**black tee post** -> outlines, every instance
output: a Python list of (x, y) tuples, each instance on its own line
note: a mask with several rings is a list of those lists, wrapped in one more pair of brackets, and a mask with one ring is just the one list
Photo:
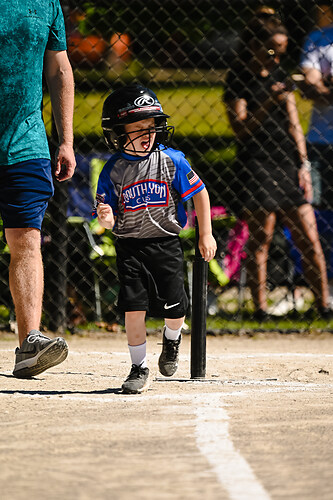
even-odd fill
[(192, 301), (191, 352), (191, 379), (200, 378), (204, 378), (206, 374), (206, 325), (207, 303), (207, 290), (208, 268), (208, 263), (202, 257), (200, 253), (198, 244), (199, 238), (199, 232), (197, 218), (195, 218), (195, 256), (193, 266)]

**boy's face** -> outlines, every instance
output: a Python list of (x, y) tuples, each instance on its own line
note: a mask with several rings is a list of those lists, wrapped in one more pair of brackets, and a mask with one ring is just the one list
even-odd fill
[(129, 153), (133, 152), (137, 156), (146, 156), (151, 150), (153, 146), (156, 137), (155, 126), (155, 118), (147, 118), (124, 126), (127, 137), (127, 141), (122, 149)]

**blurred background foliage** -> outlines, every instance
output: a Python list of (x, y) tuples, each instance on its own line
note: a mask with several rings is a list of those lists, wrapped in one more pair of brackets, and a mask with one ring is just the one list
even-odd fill
[[(157, 94), (165, 110), (170, 116), (169, 123), (175, 126), (174, 147), (181, 149), (207, 185), (213, 206), (226, 206), (225, 194), (230, 188), (230, 180), (238, 174), (234, 170), (235, 144), (223, 101), (224, 83), (229, 64), (237, 55), (239, 36), (247, 21), (259, 6), (268, 5), (278, 12), (289, 32), (288, 54), (282, 62), (290, 73), (297, 72), (303, 39), (313, 27), (315, 2), (311, 0), (274, 0), (269, 2), (252, 0), (130, 0), (96, 0), (92, 1), (62, 0), (67, 27), (69, 55), (73, 66), (76, 86), (74, 124), (75, 144), (78, 157), (78, 170), (70, 188), (71, 200), (78, 194), (82, 199), (82, 186), (89, 183), (89, 203), (94, 195), (96, 178), (109, 153), (105, 145), (100, 124), (103, 101), (112, 90), (125, 83), (137, 81), (151, 87)], [(69, 252), (69, 262), (79, 255), (81, 264), (71, 265), (69, 279), (75, 302), (83, 305), (84, 315), (89, 318), (96, 317), (96, 275), (98, 279), (102, 313), (98, 316), (109, 321), (116, 317), (115, 302), (117, 287), (112, 233), (93, 225), (85, 213), (95, 239), (103, 252), (103, 257), (87, 246), (87, 236), (79, 225), (75, 225), (81, 243)], [(218, 267), (211, 266), (209, 278), (213, 303), (217, 302), (223, 291), (228, 289), (228, 280), (219, 289), (219, 281), (224, 282), (217, 269), (222, 270), (229, 231), (235, 224), (232, 214), (227, 212), (214, 219), (214, 230), (219, 242)], [(305, 100), (296, 92), (297, 105), (303, 129), (306, 134), (311, 112), (311, 101)], [(183, 235), (188, 279), (191, 280), (191, 261), (194, 251), (194, 239), (190, 227)], [(44, 113), (47, 130), (51, 136), (51, 109), (48, 96), (44, 95)], [(249, 296), (243, 303), (233, 297), (233, 310), (244, 306), (248, 312), (252, 306)], [(239, 288), (239, 272), (234, 278), (234, 284)], [(79, 212), (69, 205), (68, 215)], [(88, 271), (92, 260), (94, 272)], [(69, 239), (76, 241), (71, 233)], [(87, 255), (91, 261), (86, 265)]]
[[(112, 233), (104, 231), (91, 221), (90, 215), (96, 179), (109, 154), (105, 145), (100, 124), (103, 101), (112, 90), (125, 83), (136, 81), (151, 87), (157, 94), (165, 110), (170, 116), (169, 123), (175, 126), (174, 147), (181, 149), (207, 185), (213, 206), (225, 206), (224, 193), (229, 189), (230, 179), (237, 174), (232, 170), (236, 147), (222, 99), (226, 74), (229, 64), (237, 55), (237, 45), (241, 30), (259, 6), (268, 5), (277, 10), (289, 32), (288, 56), (282, 62), (290, 73), (297, 72), (303, 39), (314, 26), (314, 0), (274, 0), (265, 2), (258, 0), (102, 0), (87, 1), (61, 0), (66, 23), (69, 55), (73, 67), (76, 87), (74, 122), (75, 147), (78, 164), (75, 178), (64, 186), (56, 185), (56, 195), (50, 206), (44, 225), (43, 249), (46, 275), (45, 312), (44, 323), (49, 326), (55, 312), (67, 295), (65, 325), (72, 330), (86, 321), (119, 321), (115, 306), (117, 283)], [(57, 293), (58, 284), (53, 282), (56, 255), (50, 247), (59, 240), (56, 231), (64, 231), (62, 241), (67, 241), (64, 267), (66, 287), (66, 295)], [(232, 215), (227, 213), (214, 223), (219, 241), (218, 264), (222, 270)], [(12, 306), (7, 291), (7, 258), (3, 252), (0, 257), (4, 307), (7, 315)], [(45, 88), (44, 107), (44, 118), (51, 145), (55, 142), (50, 99)], [(296, 94), (298, 108), (303, 129), (306, 133), (311, 111), (311, 101), (306, 101)], [(190, 262), (193, 255), (193, 238), (183, 235), (186, 255)], [(214, 301), (221, 296), (223, 289), (214, 287)], [(251, 311), (251, 300), (244, 301), (246, 311)], [(210, 281), (216, 285), (217, 279), (211, 270)], [(239, 287), (239, 274), (234, 281)]]

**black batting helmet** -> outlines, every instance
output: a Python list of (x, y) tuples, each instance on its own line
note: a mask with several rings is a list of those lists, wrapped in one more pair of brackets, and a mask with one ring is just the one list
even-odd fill
[(155, 145), (160, 144), (167, 145), (172, 136), (174, 131), (174, 127), (167, 126), (167, 119), (169, 115), (165, 114), (157, 97), (152, 90), (139, 84), (130, 84), (116, 90), (111, 93), (106, 99), (103, 106), (102, 117), (102, 127), (106, 142), (111, 149), (122, 150), (124, 145), (127, 141), (124, 125), (149, 118), (155, 118), (155, 124), (156, 138)]

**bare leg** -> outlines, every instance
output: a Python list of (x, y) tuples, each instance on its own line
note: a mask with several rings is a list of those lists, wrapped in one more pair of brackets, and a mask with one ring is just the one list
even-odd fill
[(289, 228), (296, 245), (302, 253), (302, 260), (304, 275), (309, 285), (315, 296), (317, 307), (328, 307), (329, 293), (326, 264), (324, 255), (319, 238), (314, 211), (310, 204), (304, 204), (299, 207), (297, 207), (285, 214), (282, 220)]
[(266, 287), (267, 279), (267, 266), (268, 254), (274, 231), (276, 220), (276, 215), (274, 212), (268, 213), (263, 210), (258, 210), (253, 213), (245, 212), (245, 218), (249, 228), (248, 256), (247, 261), (247, 283), (250, 288), (256, 311), (260, 309), (265, 311), (267, 308)]
[(182, 317), (182, 318), (173, 319), (167, 318), (165, 318), (165, 322), (166, 326), (172, 330), (177, 330), (181, 328), (184, 322), (185, 318), (186, 317)]
[(130, 311), (125, 313), (125, 327), (127, 336), (128, 344), (132, 346), (142, 345), (146, 340), (146, 327), (145, 323), (146, 311)]
[(41, 251), (41, 245), (40, 230), (33, 228), (6, 228), (5, 233), (11, 256), (9, 270), (9, 285), (15, 308), (16, 318), (18, 327), (19, 341), (21, 346), (28, 333), (33, 329), (39, 330), (42, 310), (43, 291), (44, 287), (43, 282), (43, 265)]

